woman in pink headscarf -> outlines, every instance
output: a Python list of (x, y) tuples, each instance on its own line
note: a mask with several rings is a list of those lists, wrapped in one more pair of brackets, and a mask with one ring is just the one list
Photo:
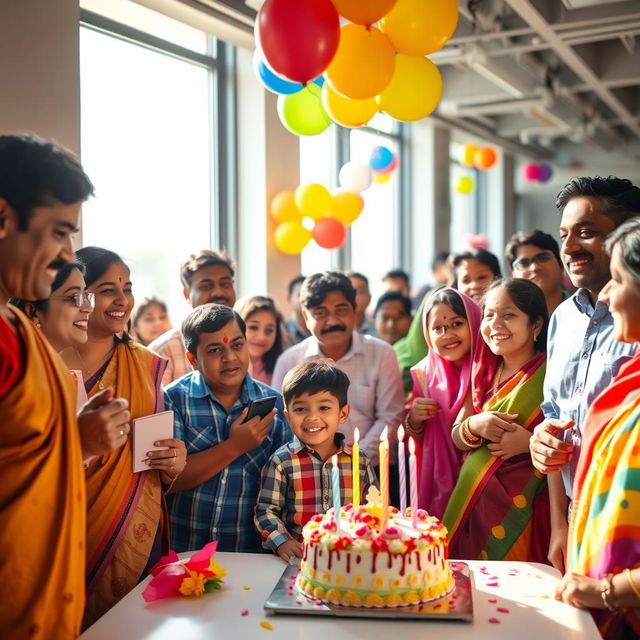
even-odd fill
[(451, 431), (456, 418), (464, 405), (471, 403), (471, 381), (474, 356), (486, 359), (488, 367), (493, 357), (488, 350), (482, 348), (483, 342), (479, 332), (481, 321), (481, 310), (471, 298), (454, 289), (446, 288), (436, 293), (430, 300), (423, 313), (423, 326), (429, 354), (412, 369), (413, 389), (408, 402), (410, 409), (405, 423), (410, 434), (416, 438), (419, 452), (419, 506), (438, 518), (442, 517), (458, 477), (464, 454), (452, 442)]

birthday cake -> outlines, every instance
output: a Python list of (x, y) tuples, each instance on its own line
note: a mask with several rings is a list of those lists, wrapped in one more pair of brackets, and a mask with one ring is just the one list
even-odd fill
[(416, 510), (415, 528), (412, 517), (402, 516), (395, 507), (390, 507), (383, 527), (381, 522), (382, 508), (378, 492), (373, 488), (367, 496), (367, 504), (355, 508), (349, 504), (340, 509), (338, 525), (334, 509), (313, 516), (303, 528), (302, 557), (297, 587), (310, 597), (326, 602), (348, 606), (379, 607), (411, 606), (439, 598), (453, 590), (453, 579), (448, 563), (447, 530), (439, 520), (422, 510)]

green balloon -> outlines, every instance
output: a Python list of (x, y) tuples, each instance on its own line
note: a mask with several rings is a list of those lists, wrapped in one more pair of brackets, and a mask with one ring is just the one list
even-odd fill
[(461, 194), (470, 194), (473, 190), (475, 185), (473, 179), (469, 176), (463, 176), (459, 178), (456, 187), (456, 191)]
[(301, 136), (311, 136), (319, 134), (326, 130), (332, 121), (324, 109), (321, 98), (321, 88), (314, 83), (309, 83), (305, 88), (293, 94), (278, 96), (277, 107), (279, 117), (282, 123), (291, 133)]

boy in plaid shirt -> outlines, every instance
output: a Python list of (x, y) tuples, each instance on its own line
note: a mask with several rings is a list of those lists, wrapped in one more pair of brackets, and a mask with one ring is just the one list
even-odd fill
[[(283, 381), (283, 394), (287, 408), (285, 412), (294, 435), (294, 440), (277, 450), (263, 469), (261, 487), (256, 507), (254, 521), (266, 547), (275, 551), (287, 562), (294, 556), (301, 557), (301, 530), (313, 514), (326, 512), (332, 505), (331, 456), (337, 453), (340, 479), (341, 505), (353, 502), (352, 463), (352, 448), (344, 444), (344, 435), (337, 432), (338, 426), (346, 421), (349, 414), (347, 399), (349, 380), (346, 374), (329, 361), (306, 361), (290, 370)], [(360, 451), (360, 477), (361, 501), (371, 484), (377, 484), (374, 472), (365, 453)]]

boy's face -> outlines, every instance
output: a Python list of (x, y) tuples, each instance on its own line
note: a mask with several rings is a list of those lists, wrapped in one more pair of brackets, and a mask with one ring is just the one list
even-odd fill
[(212, 391), (234, 392), (240, 389), (249, 366), (249, 353), (246, 340), (240, 328), (235, 320), (232, 320), (219, 331), (208, 333), (201, 333), (195, 359), (191, 354), (187, 354), (192, 363), (202, 375), (205, 381)]
[(304, 393), (294, 398), (288, 406), (286, 414), (293, 432), (300, 440), (311, 448), (316, 448), (331, 445), (339, 425), (347, 421), (349, 413), (349, 404), (340, 408), (337, 398), (328, 391), (321, 391), (314, 394)]

